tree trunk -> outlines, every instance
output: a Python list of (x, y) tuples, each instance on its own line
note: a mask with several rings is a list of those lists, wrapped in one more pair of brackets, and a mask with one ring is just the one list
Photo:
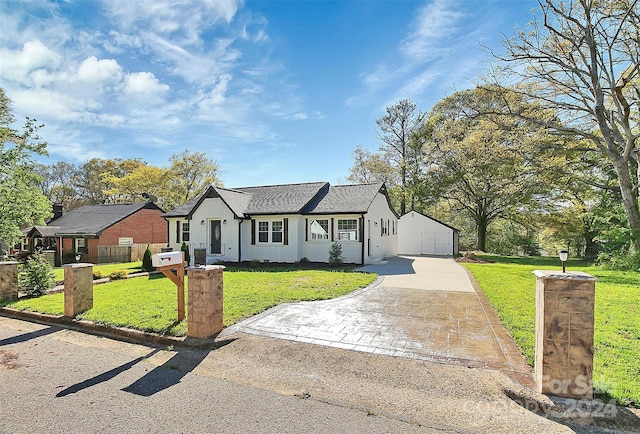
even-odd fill
[(631, 232), (631, 240), (636, 252), (640, 252), (640, 211), (638, 207), (638, 197), (634, 191), (628, 163), (620, 156), (610, 152), (609, 156), (618, 177), (618, 181), (626, 216)]
[(477, 221), (477, 244), (476, 249), (483, 252), (486, 252), (486, 236), (488, 223), (484, 217), (480, 217)]

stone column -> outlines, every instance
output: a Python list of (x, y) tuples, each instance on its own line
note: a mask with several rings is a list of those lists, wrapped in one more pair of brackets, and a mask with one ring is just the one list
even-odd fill
[(187, 314), (188, 326), (187, 336), (198, 338), (211, 338), (218, 334), (223, 328), (223, 274), (224, 266), (208, 265), (210, 266), (200, 266), (187, 268), (188, 276), (188, 312)]
[(77, 263), (75, 264), (67, 264), (63, 265), (64, 273), (64, 316), (71, 318), (93, 307), (93, 264), (87, 263)]
[(537, 270), (533, 272), (536, 276), (536, 326), (535, 375), (539, 392), (553, 395), (579, 399), (593, 399), (592, 377), (594, 345), (594, 323), (595, 277), (581, 272), (570, 272), (566, 273)]
[(0, 300), (4, 300), (8, 301), (18, 299), (18, 262), (12, 261), (8, 261), (6, 262), (0, 262)]

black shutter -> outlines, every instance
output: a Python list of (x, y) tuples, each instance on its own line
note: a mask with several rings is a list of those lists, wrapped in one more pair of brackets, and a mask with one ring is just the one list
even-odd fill
[(305, 217), (305, 242), (309, 241), (308, 240), (309, 223), (309, 219), (306, 219)]
[(251, 245), (255, 245), (256, 243), (256, 224), (255, 220), (252, 219), (251, 222)]
[(333, 243), (334, 239), (334, 218), (331, 218), (330, 233), (331, 231), (331, 240)]
[(283, 236), (284, 241), (284, 245), (288, 245), (289, 244), (288, 227), (288, 218), (284, 218), (283, 221), (283, 229), (284, 233)]
[(180, 221), (176, 221), (176, 243), (180, 243), (180, 235), (181, 223)]

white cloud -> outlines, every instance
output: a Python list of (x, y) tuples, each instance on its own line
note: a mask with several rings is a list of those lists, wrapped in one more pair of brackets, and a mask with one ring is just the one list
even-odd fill
[(446, 47), (442, 46), (442, 41), (446, 39), (451, 35), (457, 32), (457, 23), (464, 15), (456, 10), (456, 3), (449, 0), (436, 0), (426, 5), (420, 10), (416, 19), (412, 24), (412, 29), (403, 42), (400, 48), (404, 55), (411, 60), (418, 61), (434, 57), (434, 51), (437, 52)]
[(39, 73), (39, 82), (43, 82), (43, 72), (52, 70), (58, 67), (60, 63), (60, 56), (45, 45), (39, 39), (25, 42), (21, 49), (16, 50), (12, 50), (4, 48), (0, 49), (0, 56), (2, 59), (2, 68), (0, 68), (0, 76), (6, 79), (14, 80), (22, 83), (26, 85), (30, 85), (34, 84), (31, 74), (37, 71), (44, 71)]
[(183, 45), (187, 45), (201, 42), (200, 33), (205, 29), (219, 23), (229, 23), (234, 17), (238, 9), (242, 5), (242, 1), (236, 0), (111, 0), (106, 5), (106, 10), (125, 32), (129, 31), (137, 27), (142, 27), (150, 29), (154, 32), (162, 35), (169, 36)]
[(148, 97), (152, 99), (157, 99), (162, 98), (165, 93), (169, 91), (170, 87), (167, 85), (160, 82), (152, 72), (136, 72), (127, 74), (124, 80), (124, 89), (127, 96), (137, 96)]
[(108, 82), (117, 82), (121, 80), (122, 76), (122, 69), (116, 60), (112, 59), (108, 59), (98, 60), (94, 55), (85, 59), (80, 65), (78, 69), (77, 76), (80, 81), (96, 84)]

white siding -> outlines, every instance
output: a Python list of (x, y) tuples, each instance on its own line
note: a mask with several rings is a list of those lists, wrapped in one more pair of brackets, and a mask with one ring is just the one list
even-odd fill
[[(398, 236), (397, 234), (398, 222), (396, 217), (389, 207), (386, 197), (382, 194), (378, 193), (375, 198), (364, 217), (365, 227), (365, 263), (374, 263), (384, 258), (392, 257), (398, 255)], [(382, 235), (382, 225), (388, 225), (388, 234)], [(392, 233), (395, 226), (396, 234)]]
[(415, 255), (427, 254), (430, 255), (452, 255), (457, 254), (457, 247), (455, 242), (453, 229), (415, 211), (411, 211), (400, 218), (399, 227), (398, 248), (400, 254)]
[[(194, 255), (193, 248), (205, 248), (207, 251), (207, 261), (210, 263), (217, 261), (225, 261), (234, 262), (238, 261), (238, 226), (240, 221), (234, 218), (234, 214), (224, 203), (220, 198), (209, 198), (204, 200), (200, 206), (196, 209), (190, 221), (190, 240), (186, 242), (190, 247), (191, 258), (193, 263)], [(212, 254), (210, 246), (211, 228), (210, 220), (221, 220), (221, 254)], [(185, 218), (169, 218), (169, 245), (175, 250), (179, 250), (183, 240), (182, 233), (180, 238), (181, 242), (176, 242), (176, 221), (185, 222)]]

